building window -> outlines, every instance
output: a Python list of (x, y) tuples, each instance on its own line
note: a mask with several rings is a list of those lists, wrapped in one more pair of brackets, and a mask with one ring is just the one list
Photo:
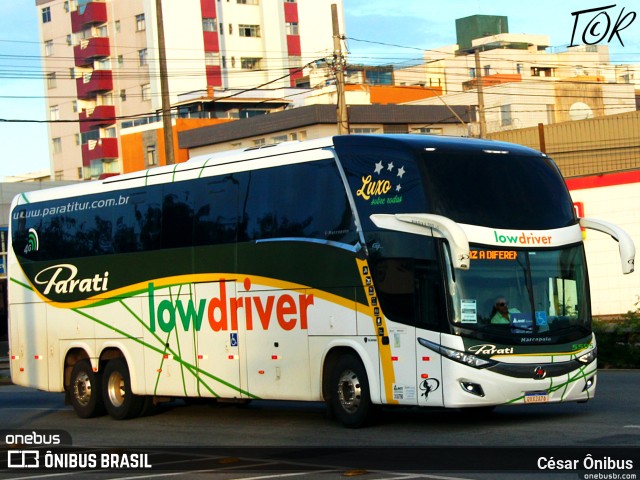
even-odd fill
[(78, 179), (82, 179), (83, 177), (83, 169), (82, 167), (78, 167), (77, 170), (78, 175)]
[(120, 97), (121, 101), (126, 101), (127, 96), (126, 95), (126, 91), (125, 89), (121, 89), (120, 92)]
[(78, 146), (81, 145), (81, 135), (78, 133), (77, 132), (74, 136), (75, 144), (76, 145)]
[(260, 37), (260, 26), (258, 25), (246, 25), (240, 24), (239, 27), (239, 35), (242, 37)]
[(208, 66), (219, 66), (220, 64), (220, 57), (218, 53), (216, 52), (205, 52), (205, 65)]
[(115, 29), (117, 33), (120, 33), (121, 29), (120, 22), (120, 20), (116, 20), (115, 23)]
[(75, 67), (71, 67), (70, 69), (69, 67), (69, 78), (73, 80), (76, 78), (75, 73)]
[(261, 139), (257, 139), (253, 140), (253, 142), (254, 146), (261, 146), (266, 144), (266, 142), (264, 138), (259, 138)]
[(288, 141), (288, 135), (286, 134), (281, 135), (275, 136), (271, 138), (273, 144), (283, 143), (284, 142)]
[(139, 14), (135, 16), (136, 26), (136, 31), (142, 31), (146, 30), (145, 14)]
[(361, 127), (357, 128), (352, 128), (350, 129), (350, 133), (357, 134), (374, 134), (378, 133), (380, 129), (378, 128), (364, 127)]
[(72, 35), (70, 34), (69, 33), (66, 37), (66, 42), (68, 46), (71, 46), (73, 43)]
[(150, 84), (145, 84), (141, 86), (141, 90), (142, 100), (149, 100), (151, 99), (151, 95)]
[(489, 65), (485, 65), (484, 68), (484, 75), (487, 76), (491, 75), (491, 66)]
[(118, 54), (117, 59), (118, 66), (122, 67), (124, 62), (123, 55), (119, 55)]
[(224, 33), (223, 23), (221, 21), (219, 24), (219, 31), (220, 35), (223, 35)]
[(289, 64), (289, 68), (298, 68), (302, 67), (302, 58), (299, 56), (289, 56), (288, 58)]
[(524, 67), (522, 63), (517, 63), (516, 66), (516, 70), (518, 74), (522, 74), (524, 69)]
[(42, 23), (46, 23), (51, 22), (51, 12), (50, 7), (44, 7), (42, 10)]
[(299, 31), (298, 22), (288, 22), (285, 24), (286, 28), (286, 34), (289, 35), (299, 35)]
[(58, 154), (62, 153), (62, 145), (61, 138), (57, 137), (52, 139), (52, 144), (53, 152), (54, 154)]
[(233, 27), (231, 23), (228, 26), (229, 34), (232, 35), (233, 33)]
[(261, 58), (249, 57), (242, 57), (241, 60), (241, 68), (245, 70), (256, 70), (260, 69)]
[(470, 69), (469, 67), (469, 78), (476, 78), (476, 72), (475, 68), (471, 67)]
[(53, 54), (53, 42), (52, 40), (48, 40), (44, 42), (45, 52), (45, 56), (52, 56)]
[(203, 31), (206, 32), (216, 32), (217, 30), (217, 26), (216, 19), (214, 18), (204, 18), (202, 19)]
[(148, 65), (147, 58), (147, 50), (146, 48), (138, 51), (139, 66), (144, 66)]
[(252, 5), (257, 5), (259, 4), (259, 0), (237, 0), (237, 4)]
[(297, 0), (285, 0), (285, 3), (297, 3)]
[(504, 126), (508, 126), (512, 125), (511, 106), (512, 105), (502, 105), (501, 108), (501, 125)]
[(157, 155), (156, 146), (154, 145), (149, 145), (146, 149), (146, 157), (147, 165), (150, 166), (157, 165), (158, 161), (157, 160)]
[(53, 72), (47, 74), (47, 88), (50, 89), (56, 88), (57, 84), (56, 79), (56, 74), (57, 73)]
[(56, 121), (60, 119), (60, 115), (59, 108), (58, 106), (51, 106), (49, 110), (49, 119), (52, 121)]
[(420, 127), (416, 128), (412, 128), (410, 133), (429, 135), (442, 135), (443, 133), (443, 129), (441, 128), (425, 127)]
[(78, 113), (78, 100), (73, 100), (72, 103), (72, 109), (74, 113)]

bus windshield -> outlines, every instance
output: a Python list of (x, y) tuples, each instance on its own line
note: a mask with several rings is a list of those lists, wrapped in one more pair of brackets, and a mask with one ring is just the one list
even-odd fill
[(467, 336), (485, 339), (503, 337), (522, 337), (516, 343), (543, 341), (549, 342), (560, 336), (564, 338), (582, 336), (590, 332), (590, 318), (584, 253), (581, 245), (556, 250), (509, 250), (471, 246), (471, 268), (467, 271), (448, 269), (448, 288), (452, 307), (450, 319), (454, 329), (464, 329)]

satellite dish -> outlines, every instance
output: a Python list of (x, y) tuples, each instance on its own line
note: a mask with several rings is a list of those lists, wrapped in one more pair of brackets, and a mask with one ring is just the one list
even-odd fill
[(569, 115), (571, 120), (582, 120), (587, 119), (594, 118), (593, 112), (587, 104), (583, 102), (576, 102), (572, 104), (569, 110)]

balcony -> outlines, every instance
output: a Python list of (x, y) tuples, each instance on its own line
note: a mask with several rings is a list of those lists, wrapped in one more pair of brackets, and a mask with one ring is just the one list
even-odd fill
[(111, 70), (95, 70), (90, 74), (83, 75), (81, 78), (76, 79), (78, 98), (84, 100), (94, 98), (96, 97), (98, 93), (113, 90), (113, 78)]
[(93, 63), (94, 59), (104, 58), (110, 56), (110, 39), (107, 37), (94, 37), (87, 40), (89, 41), (83, 40), (81, 44), (74, 47), (74, 55), (76, 67), (81, 67), (89, 65)]
[(98, 140), (91, 140), (87, 143), (82, 145), (82, 149), (83, 167), (89, 167), (92, 161), (104, 159), (111, 159), (118, 158), (118, 142), (117, 138), (101, 138)]
[[(518, 82), (522, 81), (522, 74), (495, 74), (493, 75), (482, 76), (482, 87), (489, 87), (503, 84), (507, 83)], [(477, 88), (477, 82), (478, 78), (477, 77), (462, 83), (463, 91), (473, 90)]]
[(79, 115), (80, 123), (80, 132), (85, 133), (96, 128), (105, 127), (116, 123), (115, 114), (115, 107), (111, 105), (102, 105), (94, 108), (93, 111), (88, 111), (84, 109), (82, 111)]
[(86, 4), (82, 12), (80, 7), (71, 13), (72, 33), (77, 33), (92, 25), (106, 23), (108, 19), (107, 12), (107, 7), (106, 3), (98, 2), (91, 2)]

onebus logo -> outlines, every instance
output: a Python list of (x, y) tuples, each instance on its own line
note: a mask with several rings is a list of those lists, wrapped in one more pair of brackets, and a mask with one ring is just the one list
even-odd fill
[(157, 327), (167, 334), (181, 325), (185, 332), (191, 330), (200, 331), (205, 317), (211, 330), (215, 332), (231, 330), (238, 330), (238, 319), (244, 317), (247, 331), (261, 328), (265, 331), (276, 325), (287, 332), (297, 327), (305, 331), (308, 327), (308, 307), (314, 304), (314, 296), (310, 294), (291, 295), (287, 294), (274, 294), (266, 296), (250, 296), (251, 282), (249, 278), (245, 278), (244, 285), (247, 294), (242, 297), (228, 297), (224, 280), (219, 283), (219, 294), (209, 299), (201, 299), (197, 302), (192, 299), (173, 301), (165, 298), (156, 305), (154, 283), (149, 283), (148, 292), (150, 327), (151, 332), (155, 332)]
[(495, 241), (502, 244), (539, 245), (550, 245), (552, 242), (552, 236), (548, 235), (542, 235), (538, 236), (533, 233), (527, 233), (523, 232), (519, 235), (505, 235), (499, 234), (499, 232), (494, 230)]

